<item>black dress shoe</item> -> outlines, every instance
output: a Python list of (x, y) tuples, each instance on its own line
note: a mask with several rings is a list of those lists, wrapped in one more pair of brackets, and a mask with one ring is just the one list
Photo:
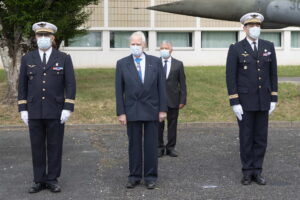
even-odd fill
[(158, 157), (162, 157), (164, 154), (164, 149), (158, 149)]
[(33, 183), (33, 185), (29, 188), (28, 192), (31, 193), (35, 193), (39, 192), (44, 189), (46, 188), (44, 183)]
[(140, 181), (128, 181), (126, 185), (126, 188), (131, 189), (135, 188), (136, 186), (140, 184)]
[(253, 177), (253, 181), (257, 183), (259, 185), (266, 185), (266, 181), (259, 173), (258, 175), (254, 175)]
[(245, 185), (250, 185), (252, 181), (251, 176), (249, 175), (244, 175), (241, 181), (242, 184)]
[(178, 153), (174, 150), (167, 150), (166, 154), (170, 156), (171, 157), (178, 157)]
[(61, 187), (57, 184), (53, 184), (47, 183), (47, 187), (50, 191), (54, 193), (58, 193), (61, 192)]
[(155, 189), (156, 185), (156, 183), (154, 182), (146, 182), (145, 184), (147, 189)]

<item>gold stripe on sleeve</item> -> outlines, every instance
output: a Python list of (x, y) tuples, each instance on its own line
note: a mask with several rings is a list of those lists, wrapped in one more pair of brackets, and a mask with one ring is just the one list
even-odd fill
[(25, 104), (27, 104), (27, 100), (19, 100), (18, 103), (18, 105)]
[(237, 94), (233, 94), (235, 95), (231, 95), (230, 94), (229, 99), (231, 99), (239, 98), (239, 95)]
[(65, 103), (68, 103), (75, 104), (75, 100), (69, 99), (65, 99)]

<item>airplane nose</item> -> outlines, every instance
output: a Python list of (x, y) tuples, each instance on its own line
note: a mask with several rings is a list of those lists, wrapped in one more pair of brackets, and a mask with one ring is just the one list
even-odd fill
[(229, 20), (234, 21), (239, 21), (239, 18), (244, 14), (248, 12), (252, 12), (254, 8), (255, 1), (248, 1), (226, 0), (227, 1), (221, 0), (183, 0), (179, 1), (146, 8), (148, 9), (172, 13), (193, 16), (210, 18), (217, 19)]

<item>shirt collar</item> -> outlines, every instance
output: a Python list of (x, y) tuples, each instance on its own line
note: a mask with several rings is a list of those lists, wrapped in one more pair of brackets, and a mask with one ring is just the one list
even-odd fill
[(39, 48), (39, 54), (42, 55), (45, 53), (46, 53), (47, 56), (51, 55), (52, 51), (52, 47), (51, 47), (46, 51), (45, 52), (41, 50)]
[(165, 62), (167, 60), (169, 64), (171, 62), (172, 58), (171, 56), (167, 59), (162, 58), (162, 61)]
[[(145, 54), (143, 52), (142, 54), (139, 58), (142, 60), (145, 60)], [(134, 61), (136, 61), (134, 60), (138, 57), (136, 57), (133, 55), (132, 54)]]
[(258, 45), (258, 39), (254, 41), (253, 41), (251, 40), (247, 37), (246, 38), (247, 40), (252, 47), (253, 43), (254, 42), (256, 42), (256, 45)]

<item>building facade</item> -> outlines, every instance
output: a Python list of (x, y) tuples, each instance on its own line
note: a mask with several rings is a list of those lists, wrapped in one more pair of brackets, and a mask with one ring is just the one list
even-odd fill
[[(82, 27), (88, 30), (86, 35), (73, 38), (63, 42), (60, 50), (64, 51), (71, 54), (75, 67), (85, 68), (98, 67), (114, 67), (117, 60), (129, 54), (128, 43), (128, 39), (131, 33), (138, 30), (144, 32), (147, 38), (148, 47), (147, 45), (146, 53), (159, 56), (159, 43), (163, 40), (168, 40), (172, 42), (174, 47), (174, 51), (173, 56), (184, 61), (186, 66), (200, 66), (225, 65), (229, 45), (243, 39), (245, 36), (240, 23), (185, 16), (154, 11), (147, 10), (145, 7), (177, 1), (176, 0), (99, 0), (98, 5), (93, 5), (85, 8), (92, 13), (87, 23)], [(290, 27), (285, 29), (275, 30), (264, 30), (260, 37), (275, 43), (279, 65), (300, 65), (300, 28), (296, 27)]]

